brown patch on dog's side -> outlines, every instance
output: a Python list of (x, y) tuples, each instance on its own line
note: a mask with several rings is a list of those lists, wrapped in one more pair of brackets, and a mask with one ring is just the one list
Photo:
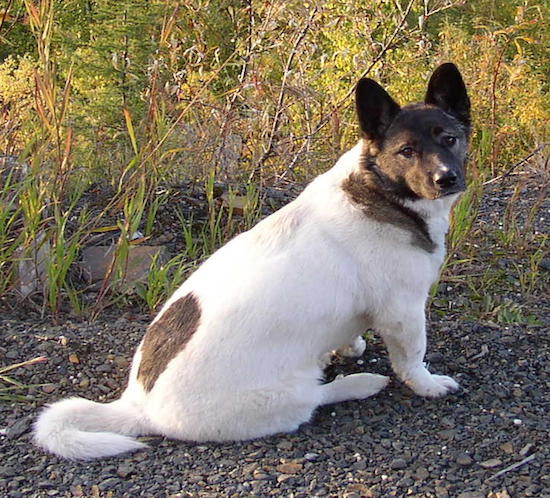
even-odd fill
[(146, 391), (150, 391), (161, 373), (165, 370), (168, 364), (178, 353), (182, 351), (198, 328), (201, 312), (198, 299), (191, 293), (174, 302), (155, 322), (150, 325), (145, 335), (141, 349), (142, 355), (137, 376)]
[(377, 188), (375, 182), (371, 180), (368, 173), (362, 174), (357, 172), (351, 174), (342, 184), (342, 188), (352, 202), (360, 206), (365, 215), (379, 222), (391, 224), (411, 233), (412, 237), (412, 244), (430, 253), (435, 251), (436, 245), (432, 240), (425, 221), (419, 214), (403, 205), (398, 201)]

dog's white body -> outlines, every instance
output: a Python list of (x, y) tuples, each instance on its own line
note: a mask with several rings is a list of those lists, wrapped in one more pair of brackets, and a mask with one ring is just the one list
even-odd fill
[(78, 398), (59, 401), (42, 412), (35, 425), (35, 442), (62, 457), (84, 459), (112, 455), (146, 446), (131, 436), (155, 434), (191, 441), (242, 440), (295, 430), (320, 405), (372, 396), (386, 386), (388, 377), (363, 372), (321, 383), (328, 352), (337, 349), (360, 356), (366, 344), (360, 337), (369, 327), (382, 335), (395, 373), (421, 396), (437, 397), (459, 387), (451, 377), (430, 374), (422, 361), (426, 352), (425, 305), (430, 287), (436, 279), (445, 254), (445, 238), (451, 206), (465, 187), (465, 171), (470, 123), (470, 103), (464, 83), (456, 66), (447, 62), (438, 67), (430, 78), (424, 102), (401, 108), (381, 86), (367, 78), (360, 79), (356, 88), (356, 108), (363, 139), (330, 170), (313, 181), (296, 200), (228, 243), (207, 260), (171, 297), (148, 330), (134, 358), (128, 386), (121, 399), (105, 405)]
[(325, 353), (355, 343), (361, 354), (362, 344), (355, 339), (371, 327), (383, 336), (395, 371), (418, 395), (439, 396), (458, 386), (450, 377), (429, 374), (422, 361), (426, 350), (425, 305), (431, 284), (436, 280), (443, 261), (450, 209), (459, 194), (408, 203), (408, 207), (422, 214), (437, 249), (431, 253), (411, 243), (411, 233), (397, 226), (369, 219), (351, 202), (342, 189), (342, 182), (359, 167), (362, 147), (360, 143), (342, 157), (332, 169), (315, 179), (296, 200), (228, 243), (207, 260), (173, 295), (156, 319), (160, 318), (174, 301), (192, 292), (201, 304), (200, 325), (186, 346), (169, 364), (148, 393), (137, 379), (141, 351), (137, 349), (128, 386), (121, 399), (105, 406), (78, 398), (61, 401), (42, 413), (35, 427), (36, 443), (67, 458), (90, 458), (111, 455), (145, 446), (127, 435), (160, 434), (173, 438), (196, 441), (240, 440), (293, 430), (310, 419), (315, 408), (323, 404), (371, 396), (387, 385), (388, 377), (372, 374), (353, 374), (322, 385)]

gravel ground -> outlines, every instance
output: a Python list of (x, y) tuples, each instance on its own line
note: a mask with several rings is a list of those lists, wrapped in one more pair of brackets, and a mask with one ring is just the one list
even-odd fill
[[(49, 361), (11, 372), (20, 382), (44, 385), (30, 389), (31, 401), (24, 403), (0, 403), (1, 454), (0, 465), (0, 496), (113, 496), (321, 496), (368, 497), (372, 496), (481, 497), (550, 497), (550, 469), (548, 463), (548, 420), (550, 375), (547, 296), (534, 294), (524, 302), (532, 304), (540, 325), (499, 325), (489, 321), (467, 321), (459, 310), (443, 316), (432, 312), (428, 357), (432, 371), (454, 376), (461, 384), (463, 391), (434, 401), (419, 398), (393, 378), (391, 385), (377, 397), (320, 408), (310, 423), (302, 426), (297, 432), (249, 442), (201, 445), (155, 438), (143, 438), (151, 446), (147, 451), (86, 463), (69, 462), (43, 453), (31, 445), (30, 427), (39, 407), (70, 394), (103, 401), (116, 399), (124, 386), (130, 358), (149, 321), (149, 316), (128, 312), (104, 317), (93, 323), (67, 318), (55, 326), (24, 310), (4, 312), (0, 319), (0, 360), (5, 366), (44, 354)], [(383, 344), (374, 337), (361, 360), (339, 360), (327, 371), (327, 376), (364, 370), (388, 375), (391, 371)], [(494, 203), (493, 193), (485, 198)]]

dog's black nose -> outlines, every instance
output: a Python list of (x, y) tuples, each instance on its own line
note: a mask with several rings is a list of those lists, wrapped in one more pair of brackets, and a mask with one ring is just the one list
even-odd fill
[(448, 189), (454, 187), (457, 182), (457, 177), (456, 173), (451, 170), (444, 171), (439, 171), (434, 174), (433, 179), (434, 183), (441, 189)]

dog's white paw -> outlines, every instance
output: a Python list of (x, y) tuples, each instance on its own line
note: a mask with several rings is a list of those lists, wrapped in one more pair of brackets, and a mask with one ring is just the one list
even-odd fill
[(366, 342), (364, 338), (359, 335), (352, 344), (345, 346), (341, 348), (337, 351), (341, 356), (353, 358), (360, 357), (364, 352), (366, 348)]
[(389, 382), (389, 377), (377, 374), (367, 373), (359, 373), (355, 374), (351, 374), (335, 380), (335, 382), (340, 383), (341, 392), (348, 392), (345, 396), (346, 399), (363, 399), (372, 396), (376, 394), (387, 386)]
[(452, 378), (448, 376), (432, 374), (426, 371), (427, 375), (423, 375), (422, 378), (415, 381), (409, 380), (407, 383), (415, 393), (421, 396), (434, 398), (442, 396), (458, 390), (460, 385)]
[(322, 404), (329, 404), (343, 401), (364, 399), (374, 395), (386, 387), (390, 379), (382, 375), (367, 373), (358, 373), (345, 376), (338, 377), (330, 383), (321, 386), (323, 394), (323, 399)]

